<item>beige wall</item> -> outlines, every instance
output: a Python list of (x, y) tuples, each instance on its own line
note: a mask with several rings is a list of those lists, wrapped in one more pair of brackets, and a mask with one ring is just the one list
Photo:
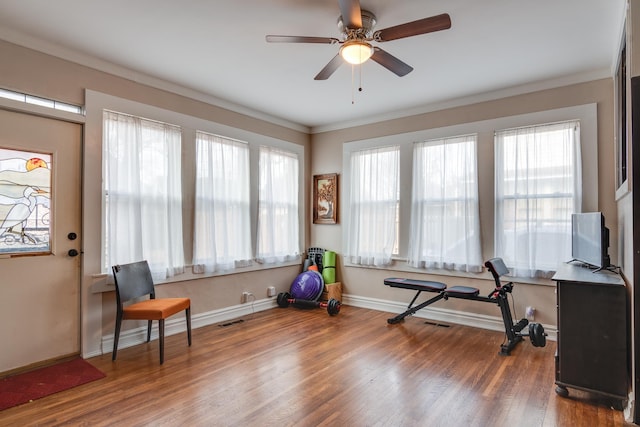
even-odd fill
[[(598, 155), (598, 209), (604, 213), (612, 235), (610, 253), (613, 263), (617, 262), (617, 213), (614, 184), (615, 171), (613, 137), (613, 79), (604, 79), (596, 81), (552, 89), (418, 115), (379, 123), (312, 135), (312, 174), (342, 173), (343, 161), (342, 157), (343, 143), (352, 141), (438, 128), (593, 103), (597, 103)], [(412, 296), (406, 291), (388, 288), (383, 285), (383, 278), (400, 274), (404, 276), (445, 282), (450, 285), (465, 285), (478, 287), (485, 296), (493, 286), (489, 274), (457, 276), (453, 274), (434, 275), (399, 272), (352, 267), (346, 267), (340, 258), (338, 276), (343, 283), (346, 294), (369, 298), (407, 303)], [(551, 281), (543, 281), (542, 284), (517, 284), (514, 294), (516, 311), (522, 317), (527, 304), (537, 309), (536, 321), (548, 325), (556, 326), (555, 287)], [(492, 224), (493, 220), (493, 162), (492, 153), (483, 151), (479, 142), (479, 180), (490, 183), (480, 189), (482, 234), (483, 242), (483, 256), (487, 259), (493, 256)], [(342, 232), (348, 215), (343, 204), (339, 213), (340, 225), (311, 225), (311, 245), (323, 247), (342, 253)], [(492, 316), (499, 316), (498, 308), (488, 304), (452, 300), (435, 303), (437, 307)], [(492, 139), (492, 135), (479, 135), (480, 139)]]
[[(618, 261), (618, 229), (615, 220), (618, 216), (614, 192), (613, 110), (613, 81), (606, 79), (552, 89), (367, 125), (310, 135), (305, 132), (292, 129), (138, 83), (136, 74), (127, 79), (114, 76), (5, 42), (0, 40), (0, 86), (66, 102), (84, 104), (84, 90), (88, 89), (239, 128), (304, 146), (306, 171), (305, 184), (308, 194), (313, 174), (342, 172), (342, 146), (344, 142), (422, 130), (597, 102), (598, 114), (598, 191), (599, 209), (604, 212), (611, 230), (611, 254), (614, 262)], [(288, 267), (268, 271), (186, 281), (160, 287), (160, 296), (186, 292), (194, 301), (194, 315), (239, 304), (239, 290), (248, 290), (261, 299), (267, 281), (281, 290), (287, 290), (298, 267)], [(83, 354), (93, 354), (99, 350), (100, 340), (112, 332), (113, 295), (91, 294), (92, 274), (99, 273), (100, 253), (96, 238), (100, 228), (100, 208), (95, 203), (95, 195), (84, 206), (85, 247), (82, 285), (83, 301)], [(378, 299), (406, 303), (410, 297), (407, 293), (382, 286), (382, 278), (395, 274), (389, 271), (344, 267), (341, 257), (337, 276), (345, 283), (345, 293), (363, 298)], [(555, 297), (552, 282), (541, 285), (519, 284), (515, 293), (517, 310), (523, 314), (525, 304), (538, 308), (538, 321), (555, 326)], [(342, 231), (346, 214), (343, 209), (339, 214), (339, 225), (307, 225), (305, 242), (310, 246), (319, 246), (342, 253)], [(418, 275), (453, 284), (466, 284), (479, 287), (484, 295), (492, 286), (486, 274), (478, 278)], [(448, 301), (447, 308), (494, 316), (498, 315), (496, 308), (488, 304)], [(99, 135), (86, 134), (85, 139), (85, 163), (95, 166), (99, 149)], [(101, 176), (95, 169), (85, 170), (84, 179), (85, 191), (99, 189)], [(480, 171), (489, 179), (491, 157), (480, 153), (480, 161), (488, 166)], [(307, 206), (306, 218), (310, 218), (311, 207)], [(488, 241), (492, 238), (483, 231), (483, 238)], [(492, 256), (483, 247), (485, 257)]]
[[(305, 147), (305, 171), (310, 169), (310, 138), (307, 133), (245, 115), (163, 90), (153, 88), (135, 81), (139, 76), (133, 75), (126, 79), (53, 57), (0, 40), (0, 87), (75, 104), (85, 105), (85, 90), (91, 90), (236, 128), (257, 134), (300, 145)], [(113, 334), (113, 319), (115, 307), (113, 292), (101, 293), (92, 293), (92, 286), (96, 281), (93, 275), (100, 274), (101, 186), (101, 133), (85, 125), (83, 188), (83, 232), (80, 236), (84, 249), (81, 286), (82, 312), (82, 354), (86, 356), (100, 354), (102, 338)], [(186, 295), (192, 299), (193, 316), (238, 305), (243, 291), (252, 292), (258, 300), (266, 297), (266, 286), (275, 286), (278, 292), (288, 290), (292, 280), (301, 268), (297, 265), (262, 271), (190, 280), (159, 286), (158, 291), (159, 296)], [(135, 324), (128, 325), (126, 321), (122, 328), (134, 328)], [(307, 228), (304, 241), (309, 241)], [(87, 111), (87, 117), (97, 112)], [(309, 188), (307, 177), (304, 188)]]

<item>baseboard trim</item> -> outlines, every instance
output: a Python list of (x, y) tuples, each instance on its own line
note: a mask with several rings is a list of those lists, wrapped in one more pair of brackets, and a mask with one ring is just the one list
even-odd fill
[[(459, 311), (436, 307), (431, 307), (420, 310), (412, 316), (438, 322), (463, 325), (496, 331), (504, 331), (504, 325), (501, 317)], [(192, 329), (198, 328), (226, 321), (277, 307), (276, 299), (270, 298), (258, 300), (251, 304), (236, 305), (192, 316)], [(392, 313), (403, 313), (406, 309), (406, 303), (359, 296), (344, 293), (342, 303), (346, 306), (351, 306)], [(146, 327), (140, 327), (121, 332), (118, 348), (122, 349), (146, 342)], [(186, 322), (183, 316), (175, 316), (165, 322), (165, 336), (186, 332)], [(84, 357), (91, 357), (112, 352), (113, 346), (113, 334), (102, 336), (101, 345), (101, 354), (82, 355)], [(557, 341), (557, 330), (555, 326), (543, 324), (548, 340)], [(152, 341), (158, 338), (157, 323), (152, 329)]]
[[(496, 331), (505, 331), (504, 324), (501, 316), (492, 316), (453, 310), (437, 307), (429, 307), (418, 311), (412, 316), (438, 322), (463, 325)], [(407, 308), (407, 304), (398, 302), (346, 294), (343, 294), (343, 303), (348, 306), (364, 308), (398, 314), (404, 312)], [(556, 326), (543, 324), (544, 329), (547, 334), (547, 339), (555, 341), (557, 336), (557, 330)], [(496, 311), (500, 311), (496, 306)]]
[[(273, 298), (258, 300), (252, 303), (236, 305), (203, 313), (192, 315), (192, 329), (196, 329), (202, 327), (223, 322), (252, 314), (252, 313), (266, 310), (277, 307), (276, 300)], [(146, 338), (147, 330), (145, 325), (137, 328), (127, 330), (121, 332), (117, 349), (121, 349), (133, 346), (146, 342)], [(184, 316), (177, 315), (165, 321), (165, 336), (186, 332), (186, 321)], [(112, 353), (114, 338), (113, 333), (102, 336), (101, 345), (101, 354)], [(154, 322), (152, 329), (151, 339), (155, 341), (158, 337), (158, 329), (157, 322)], [(101, 355), (96, 353), (94, 356)]]

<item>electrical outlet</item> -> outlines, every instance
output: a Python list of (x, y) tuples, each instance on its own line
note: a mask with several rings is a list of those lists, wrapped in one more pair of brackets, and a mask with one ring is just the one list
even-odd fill
[(267, 289), (267, 296), (271, 297), (276, 295), (276, 291), (274, 286), (269, 286)]
[(251, 292), (244, 291), (242, 295), (242, 299), (241, 301), (242, 303), (246, 303), (249, 302), (250, 298), (254, 296), (253, 295)]

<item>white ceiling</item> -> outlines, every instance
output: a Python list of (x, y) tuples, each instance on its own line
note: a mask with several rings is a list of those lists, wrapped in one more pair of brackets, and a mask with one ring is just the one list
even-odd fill
[(340, 37), (336, 24), (339, 13), (338, 0), (120, 0), (98, 1), (76, 0), (0, 0), (0, 38), (146, 83), (182, 90), (218, 100), (225, 107), (316, 131), (425, 111), (441, 106), (557, 85), (611, 76), (622, 32), (625, 0), (361, 0), (361, 7), (377, 15), (376, 30), (447, 12), (451, 17), (452, 29), (379, 44), (377, 45), (415, 68), (402, 79), (371, 60), (361, 68), (363, 92), (357, 92), (359, 74), (353, 84), (351, 66), (344, 64), (326, 81), (314, 81), (314, 77), (340, 49), (335, 45), (266, 43), (266, 34)]

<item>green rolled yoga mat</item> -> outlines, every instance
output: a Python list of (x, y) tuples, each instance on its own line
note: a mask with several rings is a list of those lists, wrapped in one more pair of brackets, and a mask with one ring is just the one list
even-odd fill
[(336, 275), (336, 253), (331, 251), (325, 251), (323, 255), (323, 267), (322, 274), (325, 284), (335, 283)]

